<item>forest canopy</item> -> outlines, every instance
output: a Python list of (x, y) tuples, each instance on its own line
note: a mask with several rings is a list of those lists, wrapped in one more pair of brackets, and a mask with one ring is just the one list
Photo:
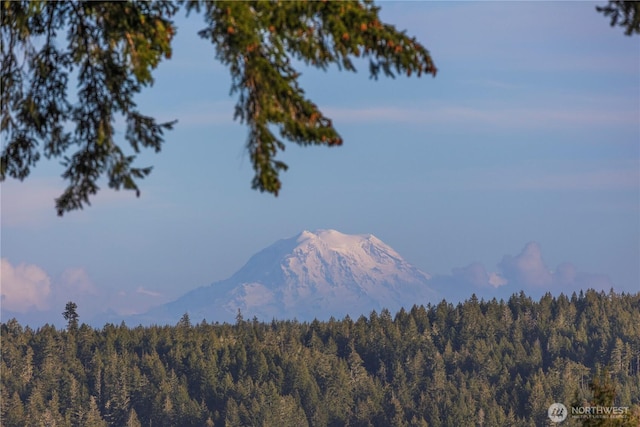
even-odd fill
[[(244, 320), (240, 314), (235, 324), (192, 323), (187, 313), (175, 326), (133, 327), (109, 324), (100, 329), (70, 323), (66, 331), (47, 325), (34, 330), (13, 320), (0, 325), (2, 356), (0, 367), (3, 426), (45, 425), (68, 426), (244, 426), (249, 425), (312, 426), (547, 426), (549, 406), (561, 402), (568, 408), (598, 406), (625, 408), (624, 418), (608, 419), (609, 425), (638, 426), (640, 405), (640, 293), (633, 295), (588, 291), (579, 295), (552, 297), (549, 293), (536, 302), (522, 293), (504, 301), (485, 301), (474, 298), (455, 306), (444, 301), (436, 305), (418, 306), (392, 314), (387, 309), (354, 319), (305, 322)], [(568, 418), (562, 426), (601, 425), (602, 419)]]

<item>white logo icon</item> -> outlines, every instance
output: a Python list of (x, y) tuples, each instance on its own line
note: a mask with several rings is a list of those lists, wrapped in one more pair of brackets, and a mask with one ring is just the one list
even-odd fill
[(565, 405), (561, 403), (554, 403), (549, 406), (548, 411), (548, 416), (551, 421), (556, 423), (560, 423), (566, 419), (568, 415), (568, 411)]

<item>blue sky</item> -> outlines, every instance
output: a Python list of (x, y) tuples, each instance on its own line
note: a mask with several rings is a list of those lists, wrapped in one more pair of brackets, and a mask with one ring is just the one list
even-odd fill
[(249, 189), (253, 172), (244, 147), (248, 130), (232, 118), (235, 99), (229, 96), (230, 73), (215, 60), (213, 46), (197, 37), (201, 18), (179, 19), (173, 58), (157, 68), (155, 85), (137, 98), (142, 111), (162, 119), (179, 121), (161, 153), (144, 153), (138, 164), (155, 166), (151, 176), (141, 182), (142, 197), (103, 188), (89, 208), (57, 218), (52, 200), (63, 191), (62, 169), (56, 162), (42, 163), (26, 182), (7, 181), (2, 184), (2, 307), (57, 322), (66, 300), (78, 301), (80, 315), (107, 308), (126, 315), (175, 298), (192, 289), (230, 276), (254, 253), (277, 240), (293, 236), (304, 229), (333, 228), (345, 233), (373, 233), (423, 271), (440, 276), (473, 263), (481, 263), (488, 272), (498, 271), (505, 255), (516, 258), (528, 242), (536, 242), (549, 270), (569, 261), (577, 271), (607, 275), (617, 291), (640, 291), (640, 38), (627, 37), (595, 11), (595, 2), (382, 2), (382, 19), (417, 37), (431, 52), (439, 69), (437, 77), (370, 80), (364, 62), (356, 74), (303, 68), (302, 84), (310, 98), (332, 119), (346, 142), (341, 148), (288, 146), (281, 158), (289, 164), (278, 199)]

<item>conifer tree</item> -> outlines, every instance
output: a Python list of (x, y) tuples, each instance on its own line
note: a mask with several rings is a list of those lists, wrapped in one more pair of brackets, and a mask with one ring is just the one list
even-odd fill
[(78, 321), (79, 317), (77, 313), (77, 304), (71, 301), (68, 301), (65, 306), (65, 311), (62, 313), (64, 318), (68, 322), (67, 327), (68, 331), (73, 331), (77, 330), (78, 326)]
[[(8, 177), (25, 179), (41, 157), (61, 158), (68, 187), (56, 201), (58, 215), (83, 207), (98, 190), (98, 180), (106, 176), (110, 188), (132, 190), (139, 194), (138, 181), (151, 173), (151, 167), (138, 167), (134, 155), (128, 155), (113, 125), (121, 117), (126, 125), (124, 139), (136, 154), (143, 148), (161, 151), (167, 131), (172, 129), (176, 122), (161, 123), (139, 111), (133, 98), (145, 88), (153, 84), (153, 70), (164, 60), (170, 59), (176, 27), (173, 18), (183, 8), (191, 20), (200, 14), (206, 26), (198, 35), (212, 43), (216, 57), (229, 69), (232, 79), (231, 92), (238, 95), (234, 117), (247, 125), (249, 132), (247, 147), (255, 173), (252, 188), (278, 195), (281, 185), (279, 175), (288, 166), (276, 157), (285, 147), (285, 140), (301, 145), (340, 146), (342, 139), (330, 120), (305, 94), (299, 83), (300, 71), (292, 64), (296, 61), (325, 70), (332, 65), (355, 72), (354, 60), (359, 57), (368, 59), (370, 75), (375, 78), (380, 76), (436, 74), (436, 68), (428, 51), (415, 39), (380, 19), (379, 8), (370, 1), (313, 2), (301, 1), (200, 1), (178, 2), (162, 1), (92, 2), (24, 0), (2, 2), (2, 87), (1, 132), (6, 142), (1, 155), (0, 181)], [(76, 94), (68, 83), (76, 78), (78, 83)]]

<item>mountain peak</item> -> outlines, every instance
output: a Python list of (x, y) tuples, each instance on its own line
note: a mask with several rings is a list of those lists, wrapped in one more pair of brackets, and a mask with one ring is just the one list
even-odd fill
[(374, 240), (380, 241), (370, 234), (363, 235), (365, 234), (351, 235), (342, 233), (332, 229), (319, 229), (312, 232), (305, 230), (299, 234), (297, 241), (299, 244), (303, 244), (308, 241), (318, 241), (323, 243), (329, 249), (337, 251), (348, 251), (356, 248), (362, 245), (362, 242)]
[(319, 229), (314, 231), (305, 230), (291, 238), (281, 240), (257, 253), (237, 272), (228, 279), (195, 290), (166, 306), (165, 313), (172, 312), (178, 318), (187, 311), (195, 321), (198, 317), (210, 320), (232, 321), (239, 309), (247, 317), (255, 316), (263, 320), (274, 318), (296, 318), (300, 320), (311, 320), (315, 318), (343, 317), (348, 314), (353, 317), (384, 308), (396, 310), (403, 306), (410, 307), (414, 304), (425, 304), (435, 296), (428, 284), (430, 276), (408, 263), (393, 249), (371, 234), (345, 234), (332, 229)]

